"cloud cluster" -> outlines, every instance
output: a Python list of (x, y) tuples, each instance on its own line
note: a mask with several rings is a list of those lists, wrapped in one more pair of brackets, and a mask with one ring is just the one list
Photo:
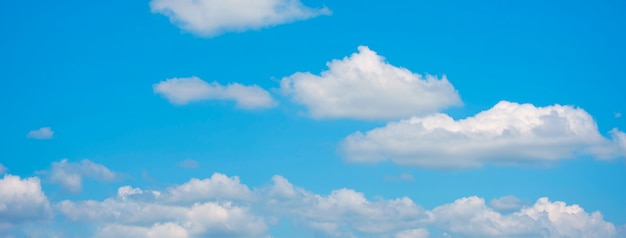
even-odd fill
[(40, 220), (49, 218), (52, 213), (49, 202), (47, 198), (42, 190), (39, 178), (35, 177), (27, 178), (23, 179), (17, 176), (6, 174), (0, 180), (0, 235), (17, 225), (21, 223)]
[(457, 234), (464, 237), (590, 237), (616, 237), (616, 229), (614, 225), (605, 221), (599, 212), (587, 213), (577, 205), (567, 205), (563, 202), (550, 202), (548, 198), (540, 198), (533, 206), (525, 207), (518, 211), (508, 215), (504, 215), (487, 206), (483, 198), (473, 197), (466, 197), (456, 200), (455, 202), (434, 208), (430, 213), (436, 226), (453, 234)]
[(228, 1), (216, 0), (151, 0), (150, 5), (152, 12), (162, 14), (168, 16), (171, 22), (183, 29), (194, 33), (203, 36), (211, 37), (226, 32), (236, 32), (293, 22), (299, 20), (303, 20), (315, 17), (321, 15), (329, 15), (331, 11), (326, 8), (316, 9), (305, 6), (298, 0), (232, 0)]
[[(55, 205), (57, 211), (72, 220), (100, 224), (96, 237), (157, 237), (164, 234), (169, 237), (262, 237), (269, 236), (269, 228), (280, 218), (290, 219), (297, 226), (324, 237), (429, 237), (433, 230), (462, 237), (617, 237), (615, 225), (605, 221), (599, 212), (588, 213), (576, 205), (568, 205), (562, 202), (553, 202), (541, 197), (533, 206), (521, 206), (509, 213), (500, 213), (497, 208), (485, 204), (484, 199), (477, 197), (466, 197), (430, 210), (423, 209), (407, 197), (392, 199), (379, 198), (371, 201), (363, 193), (347, 188), (334, 190), (326, 195), (316, 194), (294, 185), (282, 176), (273, 176), (271, 184), (252, 189), (241, 183), (238, 178), (216, 173), (208, 179), (192, 179), (185, 183), (160, 191), (150, 191), (126, 186), (119, 188), (117, 196), (100, 201), (63, 201)], [(189, 188), (193, 184), (193, 189), (186, 190), (185, 198), (175, 195), (183, 188)], [(517, 200), (509, 196), (499, 200)]]
[(173, 104), (183, 105), (194, 101), (213, 100), (231, 100), (235, 101), (237, 107), (247, 109), (264, 108), (268, 108), (276, 106), (277, 102), (273, 100), (271, 96), (267, 91), (256, 85), (247, 86), (235, 83), (224, 86), (216, 82), (208, 83), (197, 77), (191, 77), (189, 78), (174, 78), (165, 80), (153, 85), (153, 89), (154, 93), (161, 94)]
[(104, 165), (98, 164), (86, 159), (78, 163), (71, 163), (66, 159), (64, 159), (59, 162), (53, 162), (50, 170), (45, 172), (53, 183), (59, 183), (65, 189), (71, 192), (80, 192), (82, 189), (82, 180), (84, 177), (91, 178), (103, 181), (111, 181), (120, 177), (120, 175), (111, 171), (106, 167)]
[(52, 139), (54, 132), (50, 127), (44, 127), (36, 130), (32, 130), (27, 134), (27, 138), (43, 140), (50, 139)]
[(319, 75), (299, 72), (281, 79), (281, 90), (295, 101), (307, 107), (311, 116), (317, 118), (389, 119), (394, 119), (433, 113), (448, 107), (461, 104), (460, 97), (450, 82), (444, 77), (440, 79), (431, 75), (422, 75), (414, 73), (404, 68), (397, 67), (385, 62), (384, 58), (365, 46), (358, 46), (358, 52), (341, 60), (334, 60), (327, 63), (328, 69)]
[(441, 168), (458, 168), (479, 167), (485, 164), (510, 165), (538, 164), (585, 155), (590, 155), (600, 158), (611, 158), (625, 155), (626, 135), (616, 129), (611, 131), (612, 139), (610, 140), (601, 135), (593, 118), (582, 109), (569, 106), (556, 105), (543, 107), (536, 107), (530, 104), (523, 104), (501, 101), (491, 109), (481, 112), (475, 116), (460, 120), (456, 120), (442, 113), (424, 117), (413, 117), (409, 119), (390, 123), (383, 127), (374, 129), (365, 133), (357, 132), (344, 139), (343, 150), (348, 160), (355, 162), (375, 162), (388, 160), (401, 165)]

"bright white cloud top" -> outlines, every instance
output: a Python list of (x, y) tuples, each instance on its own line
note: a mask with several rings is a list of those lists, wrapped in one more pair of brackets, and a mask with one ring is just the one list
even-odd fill
[[(217, 236), (240, 237), (269, 237), (269, 227), (276, 225), (276, 219), (281, 218), (289, 219), (299, 226), (324, 237), (428, 237), (431, 228), (460, 237), (617, 237), (617, 231), (613, 224), (604, 220), (600, 212), (589, 213), (577, 205), (568, 205), (563, 202), (552, 202), (547, 198), (540, 198), (534, 205), (521, 207), (510, 213), (501, 213), (486, 204), (484, 199), (475, 196), (461, 198), (451, 203), (442, 205), (427, 211), (407, 197), (370, 200), (362, 193), (346, 188), (335, 190), (326, 195), (314, 193), (292, 184), (284, 177), (274, 176), (272, 184), (248, 190), (246, 185), (239, 182), (238, 178), (216, 173), (207, 180), (206, 189), (200, 189), (191, 199), (177, 200), (167, 196), (174, 190), (202, 180), (192, 178), (189, 182), (161, 191), (147, 191), (126, 186), (119, 188), (117, 196), (100, 201), (62, 201), (54, 205), (57, 215), (65, 215), (69, 220), (98, 224), (95, 237), (151, 237), (155, 234), (165, 234), (169, 237), (198, 237)], [(234, 191), (238, 196), (207, 196), (202, 190), (214, 188), (217, 184), (227, 190)], [(188, 190), (192, 193), (197, 190)]]
[(52, 213), (49, 202), (47, 198), (42, 190), (39, 178), (33, 177), (22, 179), (18, 176), (6, 174), (0, 180), (0, 235), (3, 235), (3, 230), (13, 228), (11, 227), (23, 222), (41, 220), (49, 218)]
[(65, 159), (64, 159), (59, 162), (53, 162), (51, 170), (44, 172), (48, 174), (50, 181), (60, 184), (62, 187), (71, 192), (80, 192), (82, 189), (82, 181), (84, 177), (91, 178), (103, 181), (111, 181), (120, 177), (120, 175), (110, 170), (105, 166), (100, 164), (95, 163), (89, 160), (83, 160), (79, 163), (72, 163)]
[(281, 79), (281, 88), (284, 93), (292, 97), (294, 101), (307, 107), (311, 116), (315, 118), (343, 118), (366, 119), (397, 119), (434, 113), (448, 107), (461, 104), (460, 97), (455, 89), (445, 76), (440, 79), (431, 75), (422, 75), (414, 73), (405, 68), (396, 67), (386, 62), (384, 58), (365, 46), (358, 46), (359, 52), (340, 60), (334, 60), (327, 63), (328, 69), (319, 75), (299, 72)]
[(612, 141), (600, 135), (594, 119), (582, 109), (569, 106), (556, 105), (543, 107), (536, 107), (530, 104), (523, 104), (501, 101), (491, 109), (481, 112), (475, 116), (460, 120), (456, 120), (445, 114), (439, 114), (423, 117), (417, 117), (388, 124), (384, 127), (374, 129), (365, 133), (357, 132), (347, 137), (343, 143), (343, 149), (348, 160), (354, 162), (366, 162), (391, 161), (397, 164), (425, 167), (446, 168), (458, 168), (479, 167), (485, 164), (510, 165), (543, 163), (585, 155), (590, 155), (600, 158), (610, 158), (624, 156), (626, 151), (625, 134), (615, 129), (611, 131)]
[(226, 32), (237, 32), (288, 23), (311, 18), (321, 15), (330, 15), (330, 10), (326, 8), (316, 9), (305, 6), (298, 0), (248, 0), (244, 1), (240, 0), (231, 1), (215, 0), (151, 0), (150, 5), (152, 12), (164, 14), (169, 17), (170, 21), (183, 29), (202, 36), (214, 36)]
[(53, 138), (54, 132), (50, 127), (44, 127), (36, 130), (32, 130), (27, 134), (27, 138), (44, 140)]
[(174, 78), (165, 80), (153, 85), (153, 91), (158, 94), (162, 95), (169, 100), (172, 104), (183, 105), (187, 104), (191, 102), (207, 100), (231, 100), (235, 101), (237, 107), (245, 109), (258, 109), (275, 107), (278, 104), (267, 91), (256, 85), (248, 86), (234, 83), (224, 86), (216, 82), (208, 83), (197, 77), (192, 77), (188, 78)]

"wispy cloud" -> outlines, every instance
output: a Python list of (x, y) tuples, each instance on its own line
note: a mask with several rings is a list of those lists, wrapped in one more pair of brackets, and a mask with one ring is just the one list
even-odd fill
[(173, 104), (182, 105), (197, 101), (210, 100), (231, 100), (235, 101), (237, 107), (247, 109), (271, 108), (277, 105), (269, 93), (257, 85), (247, 86), (235, 83), (224, 86), (216, 82), (208, 83), (197, 77), (191, 77), (189, 78), (174, 78), (165, 80), (153, 85), (154, 92), (162, 95), (166, 98)]
[(43, 127), (35, 130), (31, 130), (27, 135), (27, 138), (44, 140), (53, 138), (54, 132), (50, 127)]
[(182, 168), (195, 168), (199, 167), (199, 163), (197, 161), (190, 159), (186, 159), (180, 162), (176, 165)]
[(304, 5), (298, 0), (261, 0), (239, 1), (207, 0), (151, 0), (150, 5), (152, 12), (162, 14), (168, 16), (171, 22), (183, 29), (199, 35), (209, 37), (221, 34), (225, 32), (242, 31), (287, 23), (299, 20), (303, 20), (322, 15), (330, 15), (330, 10), (325, 7), (317, 9), (311, 8)]

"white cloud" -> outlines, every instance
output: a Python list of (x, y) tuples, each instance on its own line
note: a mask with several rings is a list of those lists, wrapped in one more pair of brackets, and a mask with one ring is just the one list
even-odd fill
[(231, 100), (235, 101), (237, 107), (246, 109), (265, 108), (270, 108), (276, 106), (277, 102), (273, 100), (271, 96), (267, 91), (256, 85), (248, 86), (234, 83), (224, 86), (216, 82), (208, 83), (197, 77), (192, 77), (188, 78), (174, 78), (165, 80), (153, 85), (154, 93), (161, 94), (173, 104), (182, 105), (195, 101), (212, 100)]
[(277, 215), (291, 217), (296, 221), (326, 236), (338, 237), (365, 236), (387, 237), (400, 231), (414, 227), (419, 224), (419, 220), (426, 217), (424, 210), (407, 197), (395, 199), (370, 201), (362, 193), (346, 188), (334, 190), (328, 195), (318, 195), (294, 186), (281, 176), (274, 176), (273, 185), (265, 188), (260, 196), (267, 198), (267, 209), (272, 211)]
[(444, 114), (438, 114), (425, 117), (416, 117), (398, 122), (389, 123), (385, 127), (374, 129), (365, 133), (357, 132), (347, 137), (342, 146), (348, 161), (357, 162), (375, 162), (388, 160), (397, 164), (423, 167), (456, 168), (479, 167), (488, 163), (501, 165), (540, 164), (583, 155), (591, 155), (600, 158), (612, 158), (626, 155), (626, 134), (616, 129), (611, 131), (612, 141), (605, 138), (599, 133), (596, 123), (590, 115), (580, 108), (557, 105), (542, 107), (536, 107), (530, 104), (523, 104), (501, 101), (492, 108), (476, 115), (462, 120), (456, 120)]
[(397, 234), (396, 234), (395, 238), (425, 238), (429, 237), (430, 234), (428, 230), (421, 228), (419, 229), (415, 229), (407, 230), (400, 232)]
[(179, 167), (186, 168), (195, 168), (199, 167), (199, 163), (196, 161), (191, 159), (187, 159), (182, 161), (177, 164)]
[[(120, 188), (116, 197), (98, 201), (62, 201), (55, 206), (57, 211), (71, 220), (99, 224), (98, 237), (157, 237), (161, 235), (172, 237), (268, 237), (268, 226), (281, 218), (290, 219), (296, 227), (303, 227), (322, 237), (428, 237), (431, 229), (450, 234), (454, 237), (595, 237), (617, 237), (615, 225), (605, 221), (599, 212), (588, 213), (576, 205), (567, 205), (563, 202), (551, 202), (546, 198), (541, 198), (532, 206), (514, 208), (506, 207), (515, 210), (505, 214), (490, 206), (486, 205), (484, 199), (477, 197), (466, 197), (430, 210), (425, 210), (406, 197), (391, 199), (378, 198), (373, 200), (366, 198), (364, 194), (348, 188), (336, 189), (325, 195), (316, 194), (294, 185), (282, 176), (274, 176), (272, 184), (249, 190), (234, 177), (218, 174), (207, 180), (191, 179), (190, 182), (161, 191), (151, 191), (125, 186)], [(213, 181), (203, 183), (209, 187), (222, 187), (212, 192), (232, 191), (249, 196), (248, 200), (232, 195), (221, 196), (209, 195), (202, 191), (184, 201), (174, 201), (167, 195), (192, 181)], [(508, 196), (498, 200), (519, 201), (516, 197)], [(193, 192), (195, 188), (187, 191)]]
[(298, 0), (232, 0), (228, 1), (216, 0), (151, 0), (150, 5), (152, 12), (162, 14), (168, 16), (171, 22), (183, 29), (194, 33), (203, 36), (211, 37), (226, 32), (238, 32), (293, 22), (299, 20), (303, 20), (322, 15), (329, 15), (330, 11), (327, 8), (315, 9), (305, 6)]
[(511, 195), (507, 195), (499, 198), (493, 199), (490, 202), (490, 206), (494, 209), (500, 211), (507, 211), (516, 210), (520, 209), (523, 205), (522, 201), (520, 200), (516, 197)]
[(52, 182), (61, 184), (65, 190), (66, 189), (72, 192), (80, 192), (82, 189), (82, 178), (85, 177), (92, 178), (103, 181), (111, 181), (119, 178), (119, 175), (111, 171), (103, 165), (95, 163), (89, 160), (83, 160), (79, 163), (71, 163), (66, 159), (64, 159), (59, 162), (53, 162), (51, 170), (46, 172)]
[(563, 202), (551, 202), (546, 198), (540, 198), (533, 206), (524, 208), (512, 214), (504, 215), (485, 205), (484, 199), (476, 197), (465, 197), (457, 200), (453, 203), (440, 206), (433, 209), (431, 213), (435, 226), (454, 234), (458, 234), (464, 237), (552, 237), (556, 238), (567, 237), (616, 237), (616, 230), (613, 224), (605, 221), (599, 212), (587, 213), (577, 205), (567, 205)]
[(284, 93), (291, 96), (294, 101), (307, 107), (311, 116), (317, 118), (345, 118), (368, 119), (392, 119), (429, 114), (454, 105), (460, 105), (461, 101), (455, 89), (444, 76), (440, 79), (431, 75), (422, 75), (413, 73), (407, 69), (394, 66), (388, 63), (380, 56), (365, 46), (358, 46), (359, 52), (340, 60), (334, 60), (327, 63), (328, 69), (319, 75), (299, 72), (281, 80), (281, 88)]
[(2, 164), (0, 162), (0, 174), (4, 174), (8, 169)]
[(36, 130), (32, 130), (27, 134), (27, 138), (38, 139), (43, 140), (52, 138), (54, 134), (54, 131), (49, 127), (43, 127)]
[(22, 179), (18, 176), (6, 174), (0, 180), (0, 235), (3, 234), (2, 228), (10, 228), (18, 224), (23, 222), (40, 220), (50, 218), (51, 212), (49, 202), (41, 188), (40, 180), (36, 177)]
[(175, 186), (167, 190), (167, 194), (164, 194), (168, 200), (176, 202), (182, 202), (199, 201), (207, 199), (224, 199), (247, 200), (252, 198), (253, 194), (246, 185), (241, 184), (238, 177), (229, 177), (223, 174), (215, 173), (208, 179), (199, 179), (193, 178), (186, 183), (178, 186)]

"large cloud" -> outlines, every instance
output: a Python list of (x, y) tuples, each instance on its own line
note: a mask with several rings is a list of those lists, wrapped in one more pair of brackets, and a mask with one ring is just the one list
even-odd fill
[(160, 13), (168, 16), (173, 23), (186, 30), (202, 36), (213, 36), (230, 31), (243, 31), (251, 29), (259, 29), (267, 26), (271, 26), (311, 18), (320, 15), (326, 15), (331, 13), (327, 8), (315, 9), (305, 6), (298, 0), (231, 0), (227, 1), (219, 0), (152, 0), (150, 3), (151, 10), (156, 13)]
[(542, 163), (584, 155), (591, 155), (600, 158), (610, 158), (624, 155), (626, 138), (624, 133), (615, 129), (611, 131), (612, 140), (603, 137), (598, 131), (597, 125), (591, 116), (582, 109), (569, 106), (556, 105), (543, 107), (536, 107), (530, 104), (523, 104), (501, 101), (492, 108), (476, 115), (462, 120), (455, 120), (446, 114), (438, 114), (425, 117), (418, 117), (391, 123), (381, 128), (374, 129), (365, 133), (358, 132), (348, 136), (343, 143), (343, 149), (349, 162), (374, 162), (388, 160), (398, 164), (425, 167), (456, 168), (479, 167), (488, 163), (503, 165)]
[(191, 77), (189, 78), (174, 78), (165, 80), (153, 85), (153, 91), (158, 94), (162, 94), (166, 98), (173, 104), (183, 105), (194, 101), (211, 100), (232, 100), (236, 102), (236, 106), (245, 109), (264, 108), (268, 108), (276, 106), (277, 102), (273, 100), (269, 93), (257, 85), (247, 86), (235, 83), (224, 86), (216, 82), (208, 83), (197, 77)]
[(383, 58), (365, 46), (358, 47), (359, 52), (340, 60), (334, 60), (327, 63), (328, 69), (319, 75), (298, 72), (281, 80), (281, 88), (284, 93), (291, 96), (295, 102), (305, 105), (308, 109), (311, 116), (317, 118), (345, 118), (368, 119), (390, 119), (429, 114), (450, 106), (462, 104), (458, 95), (454, 88), (445, 77), (440, 79), (431, 75), (422, 75), (413, 73), (407, 69), (397, 67), (385, 62)]
[(71, 192), (80, 192), (82, 189), (82, 181), (84, 177), (97, 179), (103, 181), (110, 181), (120, 178), (119, 174), (113, 172), (103, 165), (95, 163), (89, 160), (85, 159), (78, 163), (72, 163), (65, 159), (64, 159), (59, 162), (53, 162), (51, 170), (46, 172), (52, 182), (61, 184), (63, 188)]
[[(451, 203), (442, 205), (430, 210), (423, 209), (407, 197), (391, 199), (367, 199), (363, 193), (347, 188), (336, 189), (327, 194), (317, 194), (292, 184), (282, 176), (274, 176), (272, 184), (250, 190), (235, 177), (228, 177), (222, 174), (215, 174), (210, 179), (202, 180), (193, 179), (184, 184), (160, 191), (148, 191), (126, 186), (119, 188), (117, 196), (100, 201), (62, 201), (56, 205), (57, 211), (74, 221), (83, 221), (98, 224), (97, 237), (249, 237), (259, 237), (268, 236), (268, 227), (282, 218), (291, 220), (295, 227), (303, 227), (310, 232), (321, 237), (426, 237), (435, 232), (443, 232), (459, 237), (617, 237), (615, 225), (604, 220), (599, 212), (588, 213), (577, 205), (568, 205), (563, 202), (553, 202), (541, 197), (533, 206), (503, 206), (511, 212), (502, 213), (497, 210), (502, 206), (493, 207), (486, 204), (483, 198), (473, 196), (461, 198)], [(197, 195), (188, 194), (190, 198), (182, 201), (171, 199), (168, 194), (193, 181), (208, 181), (199, 186)], [(205, 195), (212, 188), (216, 191), (230, 191), (225, 196)], [(516, 197), (508, 196), (499, 200), (518, 201)]]
[(23, 222), (40, 220), (45, 219), (50, 217), (51, 213), (49, 202), (43, 191), (42, 191), (39, 178), (35, 177), (21, 179), (20, 177), (7, 174), (0, 180), (0, 236), (6, 229), (10, 229), (14, 226)]
[(454, 203), (444, 205), (434, 208), (431, 212), (435, 226), (454, 234), (458, 234), (464, 237), (552, 237), (556, 238), (567, 237), (616, 237), (616, 230), (614, 225), (605, 221), (599, 212), (587, 213), (577, 205), (567, 205), (563, 202), (551, 202), (546, 198), (541, 198), (532, 206), (523, 208), (515, 213), (504, 215), (487, 206), (483, 198), (473, 197), (457, 199)]

